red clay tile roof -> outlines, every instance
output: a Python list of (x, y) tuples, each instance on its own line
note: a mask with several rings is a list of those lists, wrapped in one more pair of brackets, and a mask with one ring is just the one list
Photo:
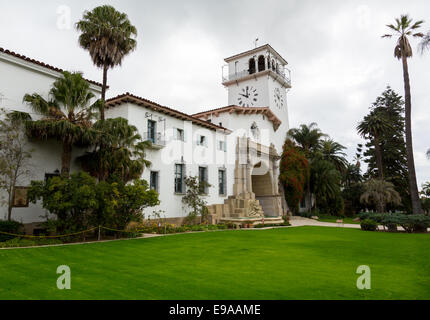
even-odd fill
[[(65, 70), (46, 64), (42, 62), (25, 56), (6, 49), (4, 49), (0, 47), (0, 52), (4, 53), (23, 60), (32, 63), (46, 68), (60, 73), (64, 71)], [(86, 79), (88, 82), (92, 84), (97, 86), (102, 87), (102, 84), (95, 81), (90, 80)]]
[(282, 121), (271, 111), (269, 107), (242, 107), (234, 105), (223, 107), (202, 112), (192, 115), (193, 117), (200, 118), (208, 118), (211, 114), (216, 116), (220, 113), (224, 113), (227, 112), (231, 113), (250, 114), (263, 114), (267, 116), (269, 120), (273, 122), (275, 130), (277, 130), (282, 123)]
[(179, 111), (168, 107), (162, 106), (154, 102), (132, 94), (128, 93), (117, 96), (106, 101), (106, 108), (108, 109), (124, 103), (133, 103), (137, 105), (146, 107), (158, 112), (183, 120), (187, 121), (191, 121), (196, 124), (213, 130), (223, 130), (229, 132), (231, 131), (223, 127), (198, 118), (192, 116)]

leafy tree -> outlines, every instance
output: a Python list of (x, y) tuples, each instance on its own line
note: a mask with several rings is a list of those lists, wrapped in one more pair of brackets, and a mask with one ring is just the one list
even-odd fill
[[(343, 215), (343, 201), (341, 198), (341, 191), (340, 187), (341, 181), (341, 174), (336, 168), (334, 164), (326, 160), (321, 159), (313, 161), (311, 168), (311, 179), (312, 191), (315, 195), (315, 207), (321, 209), (330, 210), (326, 212), (335, 215)], [(335, 203), (336, 205), (335, 209), (330, 206)], [(319, 204), (320, 200), (325, 205), (321, 206)]]
[(194, 222), (196, 217), (201, 216), (202, 222), (206, 222), (208, 213), (207, 204), (202, 191), (212, 186), (205, 181), (201, 181), (198, 177), (194, 177), (190, 176), (185, 178), (184, 181), (186, 188), (186, 193), (181, 200), (185, 207), (189, 208), (191, 210), (188, 215), (187, 222), (192, 223)]
[(360, 166), (356, 164), (347, 164), (346, 168), (342, 174), (342, 195), (344, 200), (345, 210), (345, 215), (353, 216), (359, 213), (362, 208), (362, 205), (360, 201), (360, 198), (364, 191), (362, 182), (363, 178), (360, 170)]
[(131, 23), (125, 13), (118, 12), (114, 7), (107, 5), (95, 7), (92, 11), (85, 11), (82, 19), (76, 25), (77, 30), (81, 32), (79, 39), (79, 43), (82, 48), (89, 51), (93, 63), (98, 67), (103, 69), (102, 103), (100, 105), (100, 114), (102, 122), (105, 119), (104, 108), (107, 85), (107, 74), (109, 69), (121, 64), (124, 57), (135, 50), (137, 43), (135, 38), (137, 35), (137, 30)]
[(378, 179), (371, 179), (364, 183), (364, 192), (361, 197), (361, 202), (368, 204), (374, 204), (380, 213), (385, 213), (386, 205), (390, 203), (397, 205), (401, 204), (401, 198), (399, 194), (395, 189), (393, 184), (384, 180)]
[(322, 158), (323, 159), (332, 163), (336, 168), (339, 172), (343, 172), (347, 166), (346, 153), (342, 151), (347, 148), (331, 139), (325, 139), (327, 140), (322, 140), (321, 144), (321, 148), (320, 150)]
[(374, 135), (371, 134), (367, 136), (368, 142), (366, 145), (367, 149), (365, 153), (365, 161), (369, 166), (365, 177), (379, 177), (378, 152), (381, 152), (383, 175), (387, 181), (392, 182), (402, 198), (402, 206), (404, 210), (409, 211), (411, 207), (409, 189), (407, 161), (405, 137), (404, 101), (401, 96), (396, 93), (388, 86), (386, 90), (380, 95), (372, 105), (370, 109), (370, 115), (376, 114), (387, 123), (378, 135), (379, 148), (376, 150)]
[[(50, 100), (46, 100), (39, 94), (35, 93), (31, 95), (27, 93), (24, 97), (24, 101), (31, 107), (33, 111), (41, 115), (42, 119), (32, 121), (28, 114), (25, 122), (27, 134), (31, 138), (43, 140), (54, 138), (62, 143), (61, 164), (62, 162), (61, 175), (68, 176), (70, 172), (72, 149), (74, 145), (87, 145), (94, 141), (95, 133), (92, 129), (91, 131), (92, 121), (96, 116), (93, 110), (99, 103), (90, 104), (94, 97), (89, 88), (89, 83), (83, 78), (81, 73), (72, 73), (65, 71), (62, 77), (54, 82), (52, 89), (50, 91)], [(18, 112), (15, 117), (19, 117)]]
[(94, 224), (99, 225), (110, 226), (118, 230), (124, 230), (130, 222), (141, 222), (143, 218), (143, 212), (146, 208), (156, 206), (160, 204), (158, 193), (154, 190), (150, 190), (147, 181), (143, 180), (134, 180), (132, 184), (127, 184), (120, 180), (118, 181), (103, 181), (98, 183), (98, 194), (97, 198), (100, 206)]
[(64, 234), (65, 233), (79, 232), (96, 225), (91, 225), (92, 216), (96, 214), (99, 207), (99, 203), (97, 199), (97, 180), (82, 171), (71, 175), (70, 178), (62, 176), (58, 177), (54, 177), (46, 181), (32, 181), (29, 191), (29, 199), (34, 203), (42, 199), (42, 207), (55, 216), (54, 221), (47, 216), (47, 221), (55, 228), (57, 232)]
[(312, 154), (319, 150), (321, 143), (322, 138), (327, 137), (327, 135), (321, 132), (316, 123), (312, 123), (308, 125), (303, 124), (298, 128), (294, 128), (289, 130), (288, 135), (300, 148), (308, 159), (312, 158)]
[(107, 180), (110, 177), (116, 177), (122, 181), (126, 182), (137, 179), (141, 176), (145, 166), (149, 166), (151, 163), (145, 159), (145, 149), (151, 144), (143, 140), (135, 126), (129, 125), (128, 120), (121, 118), (116, 118), (96, 122), (92, 128), (98, 132), (93, 145), (93, 151), (87, 153), (77, 159), (81, 162), (83, 169), (101, 181)]
[[(309, 125), (302, 124), (299, 128), (290, 129), (288, 133), (288, 137), (292, 139), (297, 145), (304, 154), (311, 166), (315, 154), (319, 149), (321, 145), (321, 138), (328, 136), (320, 131), (316, 123), (312, 123)], [(311, 187), (310, 174), (307, 178), (306, 189), (306, 194), (308, 210), (309, 212), (311, 209), (312, 198), (311, 193)]]
[(376, 162), (378, 170), (378, 175), (380, 179), (383, 179), (384, 177), (383, 163), (380, 142), (380, 137), (390, 129), (390, 125), (388, 121), (384, 115), (380, 112), (373, 112), (366, 116), (362, 122), (358, 125), (357, 129), (359, 134), (364, 138), (370, 139), (373, 141), (375, 152)]
[(102, 226), (123, 230), (129, 222), (142, 220), (144, 208), (159, 205), (158, 194), (155, 190), (149, 190), (147, 181), (141, 180), (136, 180), (131, 184), (127, 184), (122, 181), (97, 182), (95, 178), (84, 172), (79, 172), (67, 177), (60, 176), (52, 178), (47, 181), (33, 181), (29, 190), (29, 197), (32, 202), (42, 201), (42, 206), (52, 214), (56, 216), (54, 220), (47, 217), (48, 223), (57, 233), (79, 232), (93, 227)]
[(287, 139), (284, 144), (280, 164), (280, 174), (279, 178), (280, 182), (283, 187), (287, 203), (290, 208), (294, 213), (298, 213), (300, 201), (302, 200), (304, 193), (304, 189), (309, 173), (309, 163), (304, 155), (295, 145), (291, 139)]
[(383, 37), (391, 38), (394, 35), (398, 36), (397, 44), (395, 45), (394, 56), (398, 59), (402, 61), (405, 92), (405, 117), (406, 139), (407, 157), (409, 178), (410, 192), (413, 212), (417, 214), (422, 214), (421, 202), (419, 196), (415, 168), (412, 135), (411, 112), (411, 95), (410, 82), (407, 59), (413, 56), (412, 48), (409, 42), (408, 37), (420, 38), (424, 37), (424, 34), (416, 31), (420, 28), (424, 21), (421, 20), (413, 23), (413, 20), (407, 15), (402, 15), (401, 17), (396, 19), (396, 24), (387, 25), (388, 27), (393, 33), (384, 35)]
[(0, 189), (5, 191), (7, 195), (6, 199), (0, 202), (7, 206), (7, 220), (11, 221), (12, 217), (13, 199), (16, 187), (18, 183), (22, 182), (22, 179), (30, 176), (30, 162), (32, 150), (28, 147), (24, 129), (21, 122), (15, 121), (13, 119), (13, 114), (7, 114), (4, 109), (0, 109)]

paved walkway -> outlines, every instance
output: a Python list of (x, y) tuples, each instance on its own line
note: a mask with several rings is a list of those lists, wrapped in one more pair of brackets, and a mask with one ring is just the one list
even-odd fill
[(313, 226), (334, 227), (338, 227), (351, 228), (360, 229), (361, 228), (359, 224), (343, 224), (335, 223), (323, 222), (307, 218), (299, 217), (293, 216), (295, 217), (291, 217), (290, 222), (291, 226), (295, 227), (306, 226)]

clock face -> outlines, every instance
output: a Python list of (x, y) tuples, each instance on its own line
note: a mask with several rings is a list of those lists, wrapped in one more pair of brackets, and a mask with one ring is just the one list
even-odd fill
[(274, 97), (275, 105), (280, 109), (282, 108), (284, 104), (284, 100), (282, 96), (281, 91), (279, 88), (276, 88), (274, 91)]
[(258, 95), (257, 89), (251, 86), (247, 86), (243, 88), (242, 89), (238, 95), (238, 105), (242, 107), (251, 107), (255, 105), (257, 103), (259, 94)]

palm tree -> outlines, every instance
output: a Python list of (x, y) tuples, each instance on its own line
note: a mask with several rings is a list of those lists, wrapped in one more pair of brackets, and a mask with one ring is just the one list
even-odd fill
[(424, 53), (425, 50), (430, 50), (430, 32), (428, 32), (423, 38), (421, 42), (420, 43), (419, 48), (420, 46), (421, 53)]
[(421, 203), (418, 190), (415, 168), (413, 149), (411, 122), (411, 96), (410, 83), (407, 59), (413, 56), (412, 48), (407, 37), (423, 38), (424, 34), (417, 31), (425, 21), (420, 20), (414, 23), (408, 15), (402, 15), (401, 17), (396, 19), (396, 24), (387, 25), (388, 27), (393, 33), (384, 35), (383, 38), (390, 38), (394, 35), (398, 36), (397, 44), (394, 51), (394, 55), (397, 59), (402, 60), (405, 92), (405, 116), (406, 138), (407, 158), (409, 173), (409, 178), (410, 192), (413, 212), (418, 214), (422, 213)]
[(311, 153), (315, 152), (319, 148), (321, 144), (321, 140), (323, 137), (327, 137), (327, 135), (321, 132), (321, 130), (317, 127), (317, 123), (312, 123), (308, 125), (303, 124), (298, 128), (294, 128), (289, 130), (288, 135), (299, 147), (305, 154), (307, 158), (311, 158)]
[(384, 180), (378, 179), (371, 179), (364, 183), (364, 190), (365, 190), (360, 199), (361, 202), (367, 204), (375, 204), (377, 208), (378, 212), (383, 213), (387, 204), (391, 203), (395, 205), (401, 205), (401, 198), (399, 194), (395, 189), (393, 184)]
[(341, 177), (340, 173), (332, 162), (325, 160), (317, 160), (313, 162), (312, 173), (312, 181), (313, 191), (316, 196), (315, 203), (315, 207), (317, 207), (317, 197), (319, 198), (332, 199), (336, 197), (336, 195), (340, 193), (340, 187)]
[[(89, 83), (83, 78), (81, 73), (72, 73), (65, 71), (62, 77), (55, 81), (50, 92), (50, 100), (46, 100), (39, 94), (26, 94), (23, 99), (31, 108), (35, 113), (40, 114), (42, 118), (36, 121), (29, 120), (25, 121), (27, 135), (32, 138), (46, 140), (53, 137), (62, 143), (61, 168), (61, 174), (68, 177), (70, 170), (71, 158), (73, 145), (78, 144), (86, 145), (92, 142), (95, 136), (95, 132), (91, 130), (92, 124), (92, 120), (97, 116), (93, 110), (97, 107), (98, 102), (90, 105), (91, 100), (95, 97), (89, 88)], [(18, 113), (15, 118), (20, 116)]]
[(81, 32), (79, 39), (80, 46), (89, 52), (94, 64), (98, 67), (103, 69), (102, 103), (100, 106), (100, 115), (102, 122), (105, 118), (104, 111), (104, 107), (107, 85), (107, 73), (109, 68), (113, 68), (118, 65), (121, 65), (123, 59), (126, 55), (135, 50), (137, 43), (135, 39), (137, 35), (137, 30), (130, 22), (126, 14), (117, 11), (114, 7), (108, 5), (104, 5), (95, 8), (91, 11), (84, 11), (83, 19), (76, 23), (77, 30)]
[(145, 167), (149, 166), (151, 163), (145, 159), (145, 149), (152, 144), (148, 141), (143, 141), (136, 127), (128, 124), (128, 120), (121, 118), (115, 118), (96, 122), (93, 127), (99, 133), (94, 144), (94, 150), (78, 158), (84, 169), (100, 180), (104, 181), (109, 178), (116, 178), (126, 183), (134, 179), (138, 179), (141, 175)]
[(334, 164), (336, 168), (339, 172), (343, 172), (346, 168), (348, 163), (346, 159), (346, 153), (342, 152), (347, 148), (331, 139), (321, 141), (321, 149), (320, 151), (323, 159), (328, 161)]
[(422, 192), (421, 192), (423, 196), (428, 197), (430, 197), (430, 182), (427, 182), (422, 185)]
[(380, 142), (380, 138), (383, 133), (387, 131), (391, 127), (387, 119), (380, 113), (376, 112), (372, 112), (372, 113), (366, 116), (362, 122), (360, 122), (357, 128), (358, 134), (364, 138), (374, 139), (373, 140), (375, 148), (376, 161), (378, 169), (378, 175), (380, 179), (384, 179), (383, 166), (382, 155)]
[[(327, 137), (327, 135), (321, 132), (316, 123), (312, 123), (308, 125), (303, 124), (298, 128), (290, 129), (287, 134), (289, 138), (295, 142), (301, 151), (302, 151), (309, 162), (312, 166), (312, 161), (317, 151), (321, 145), (321, 140), (323, 137)], [(306, 194), (308, 210), (310, 211), (312, 206), (311, 183), (309, 174), (307, 178), (307, 183)]]

